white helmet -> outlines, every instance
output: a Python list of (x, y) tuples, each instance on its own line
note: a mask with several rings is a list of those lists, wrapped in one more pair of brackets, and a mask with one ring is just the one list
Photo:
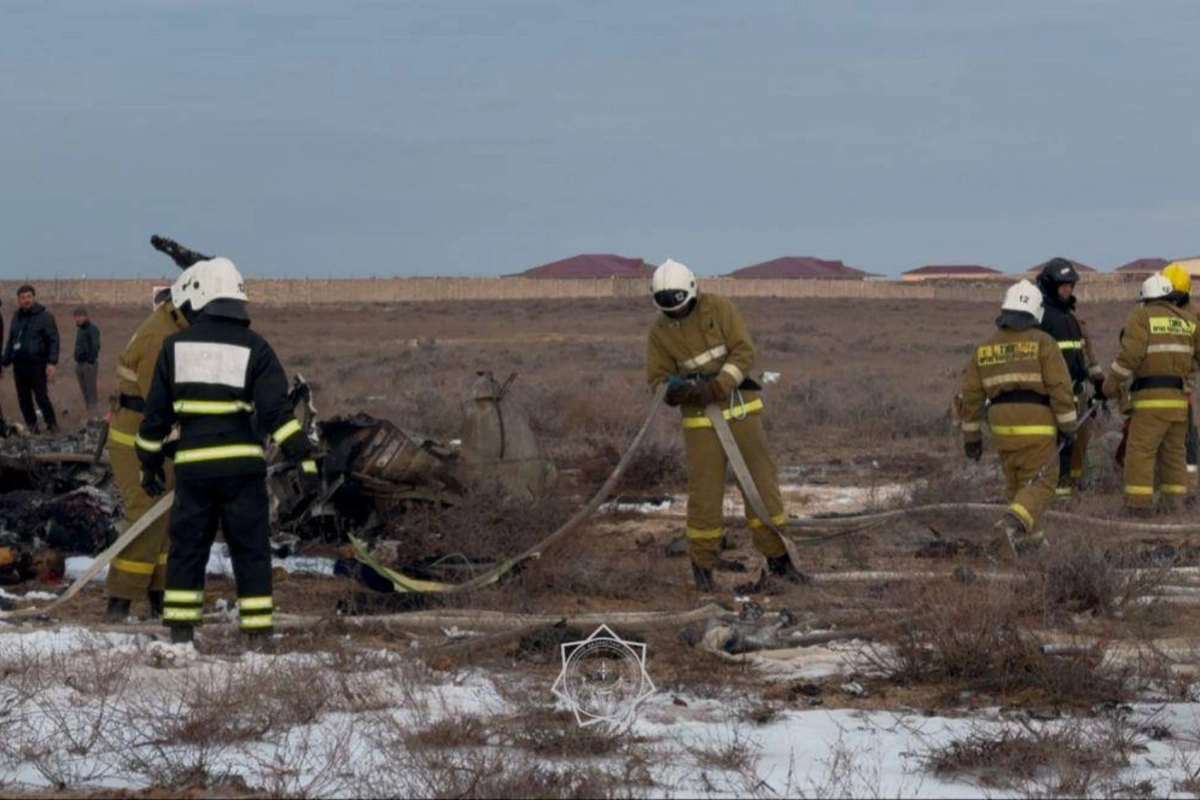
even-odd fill
[(232, 261), (222, 256), (210, 260), (198, 262), (185, 271), (172, 289), (172, 299), (177, 308), (182, 308), (184, 303), (190, 304), (192, 312), (198, 312), (211, 302), (218, 300), (248, 301), (244, 291), (244, 280)]
[(1023, 312), (1030, 314), (1040, 323), (1043, 317), (1043, 306), (1042, 293), (1030, 280), (1022, 279), (1007, 290), (1002, 303), (1002, 311)]
[(1173, 286), (1170, 280), (1160, 273), (1156, 273), (1145, 280), (1141, 287), (1139, 295), (1141, 300), (1145, 301), (1164, 298), (1173, 291)]
[(194, 265), (183, 270), (170, 288), (170, 300), (177, 310), (182, 310), (185, 303), (189, 300), (185, 288), (188, 284), (195, 265)]
[(665, 313), (681, 309), (698, 295), (695, 275), (688, 267), (681, 263), (669, 258), (654, 271), (651, 282), (652, 296), (657, 307)]

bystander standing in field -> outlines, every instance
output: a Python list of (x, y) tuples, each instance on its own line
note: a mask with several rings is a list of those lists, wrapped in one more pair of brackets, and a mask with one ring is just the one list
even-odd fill
[(86, 307), (80, 306), (75, 309), (73, 314), (76, 327), (76, 335), (74, 353), (75, 371), (87, 412), (91, 413), (95, 411), (98, 402), (97, 377), (98, 362), (100, 351), (100, 331), (96, 325), (90, 321)]
[(1065, 448), (1071, 445), (1078, 419), (1069, 371), (1056, 341), (1038, 327), (1043, 319), (1042, 292), (1028, 280), (1021, 280), (1006, 292), (996, 324), (998, 331), (974, 348), (965, 370), (962, 391), (962, 426), (965, 456), (978, 461), (982, 454), (982, 426), (985, 416), (1004, 471), (1008, 509), (996, 524), (997, 537), (992, 548), (998, 553), (1021, 554), (1044, 545), (1038, 522), (1042, 512), (1054, 499), (1059, 470), (1057, 442)]
[(54, 316), (35, 300), (36, 294), (33, 285), (22, 285), (17, 292), (19, 307), (10, 324), (9, 337), (2, 356), (3, 365), (12, 367), (19, 405), (29, 433), (40, 433), (34, 402), (41, 411), (49, 433), (58, 433), (57, 419), (48, 394), (48, 382), (54, 378), (59, 355), (59, 334)]

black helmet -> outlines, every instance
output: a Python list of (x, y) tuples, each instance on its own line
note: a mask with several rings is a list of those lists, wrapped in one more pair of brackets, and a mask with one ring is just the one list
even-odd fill
[(1067, 259), (1060, 257), (1055, 257), (1046, 262), (1038, 274), (1037, 281), (1040, 288), (1047, 292), (1055, 292), (1060, 284), (1077, 284), (1079, 280), (1079, 275), (1073, 264)]

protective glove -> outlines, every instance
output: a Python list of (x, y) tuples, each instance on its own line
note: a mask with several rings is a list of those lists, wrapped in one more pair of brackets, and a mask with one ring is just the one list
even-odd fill
[(719, 381), (715, 378), (709, 378), (696, 385), (696, 393), (697, 403), (704, 406), (714, 403), (724, 402), (729, 396), (729, 392), (724, 391), (721, 387)]
[(152, 498), (160, 497), (165, 491), (166, 477), (162, 462), (155, 463), (143, 463), (141, 468), (140, 477), (141, 486), (147, 495)]
[(314, 497), (320, 493), (323, 488), (323, 481), (318, 463), (312, 459), (306, 459), (296, 465), (299, 489), (303, 497)]
[(967, 458), (973, 461), (980, 461), (983, 449), (982, 440), (978, 441), (970, 441), (964, 442), (964, 453)]
[(665, 401), (668, 406), (676, 407), (682, 404), (693, 389), (694, 384), (678, 376), (671, 376), (668, 380), (668, 390), (665, 396)]

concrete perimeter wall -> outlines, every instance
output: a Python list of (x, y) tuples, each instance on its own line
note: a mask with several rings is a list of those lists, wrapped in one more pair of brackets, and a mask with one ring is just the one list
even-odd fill
[[(266, 305), (391, 304), (414, 302), (513, 300), (568, 298), (642, 298), (649, 290), (645, 279), (547, 279), (470, 277), (458, 278), (413, 277), (409, 278), (248, 280), (247, 291), (253, 303)], [(932, 281), (879, 281), (701, 278), (702, 290), (733, 297), (825, 298), (897, 300), (917, 299), (996, 303), (1017, 275), (999, 279), (973, 280), (955, 279)], [(50, 304), (149, 305), (155, 288), (170, 284), (170, 278), (155, 279), (53, 279), (33, 281), (41, 301)], [(1135, 301), (1142, 276), (1087, 276), (1078, 291), (1081, 301)], [(15, 307), (15, 290), (24, 281), (0, 280), (0, 301)]]

